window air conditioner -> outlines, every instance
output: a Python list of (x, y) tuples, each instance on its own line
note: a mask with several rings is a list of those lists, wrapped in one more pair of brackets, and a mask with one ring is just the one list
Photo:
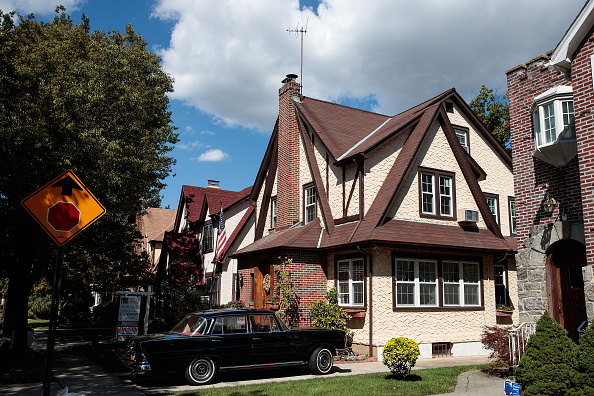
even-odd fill
[(479, 214), (478, 211), (469, 209), (458, 209), (457, 218), (458, 216), (458, 222), (461, 223), (477, 223)]

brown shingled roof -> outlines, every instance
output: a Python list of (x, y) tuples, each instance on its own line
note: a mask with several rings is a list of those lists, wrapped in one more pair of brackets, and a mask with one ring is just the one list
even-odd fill
[(163, 241), (164, 236), (164, 232), (172, 230), (175, 219), (176, 211), (177, 210), (156, 208), (147, 208), (141, 219), (139, 226), (139, 231), (151, 241)]
[(251, 194), (251, 187), (248, 187), (238, 192), (235, 191), (223, 190), (217, 188), (199, 187), (184, 185), (182, 187), (182, 199), (186, 204), (189, 222), (195, 222), (205, 218), (206, 214), (202, 211), (208, 207), (210, 214), (218, 213), (222, 207), (225, 209), (237, 203)]

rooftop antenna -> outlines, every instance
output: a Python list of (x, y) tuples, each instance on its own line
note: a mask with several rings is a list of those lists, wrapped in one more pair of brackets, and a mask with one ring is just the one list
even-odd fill
[(297, 35), (301, 34), (301, 49), (300, 70), (300, 93), (302, 96), (303, 84), (303, 38), (306, 33), (307, 33), (308, 17), (306, 21), (306, 26), (300, 28), (298, 22), (295, 29), (287, 29), (287, 32), (291, 33), (295, 33), (295, 34), (297, 38)]

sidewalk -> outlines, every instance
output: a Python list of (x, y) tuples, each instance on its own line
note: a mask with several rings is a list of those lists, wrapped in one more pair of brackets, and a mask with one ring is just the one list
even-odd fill
[[(199, 389), (185, 384), (181, 378), (150, 378), (131, 381), (125, 373), (107, 373), (92, 361), (73, 350), (57, 345), (55, 353), (54, 374), (58, 382), (52, 382), (50, 395), (54, 396), (66, 385), (71, 393), (80, 393), (86, 395), (113, 395), (134, 396), (171, 394), (177, 392)], [(225, 372), (219, 373), (219, 380), (208, 387), (224, 387), (260, 383), (307, 379), (318, 377), (311, 374), (306, 366), (288, 369), (252, 370)], [(492, 377), (479, 371), (472, 371), (460, 374), (455, 392), (446, 395), (486, 396), (503, 394), (504, 380), (496, 377)], [(482, 356), (478, 357), (453, 357), (430, 359), (419, 359), (413, 370), (428, 368), (488, 363), (488, 358)], [(338, 363), (330, 376), (339, 376), (390, 371), (380, 362), (369, 362)], [(0, 384), (0, 395), (39, 396), (42, 392), (42, 383), (32, 383), (30, 384)]]

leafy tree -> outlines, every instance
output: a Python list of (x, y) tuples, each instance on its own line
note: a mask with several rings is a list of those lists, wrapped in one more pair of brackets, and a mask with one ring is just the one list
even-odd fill
[(22, 199), (65, 170), (72, 169), (106, 208), (107, 214), (65, 246), (64, 297), (73, 299), (74, 285), (83, 293), (89, 293), (87, 285), (93, 284), (96, 291), (110, 292), (118, 288), (141, 284), (146, 268), (145, 262), (134, 251), (137, 235), (133, 224), (142, 198), (149, 206), (159, 206), (159, 192), (174, 163), (168, 154), (178, 139), (171, 121), (167, 93), (172, 91), (173, 79), (162, 70), (160, 58), (146, 49), (147, 42), (128, 25), (124, 33), (117, 32), (91, 31), (89, 20), (85, 15), (81, 24), (74, 24), (63, 7), (58, 7), (53, 22), (37, 22), (32, 14), (26, 18), (14, 13), (0, 13), (0, 186), (0, 277), (9, 279), (4, 333), (16, 330), (15, 342), (22, 347), (25, 341), (27, 298), (33, 285), (45, 277), (51, 283), (57, 248), (20, 205)]
[(576, 345), (567, 335), (567, 331), (554, 321), (546, 311), (537, 322), (535, 333), (531, 336), (526, 348), (526, 353), (522, 357), (515, 371), (515, 378), (521, 385), (521, 392), (522, 396), (541, 395), (566, 395), (570, 390), (575, 379), (576, 372), (573, 366), (574, 358), (576, 354)]
[(506, 95), (500, 96), (496, 96), (492, 89), (488, 89), (486, 86), (482, 85), (477, 95), (469, 104), (470, 107), (487, 128), (506, 149), (511, 155), (510, 140), (510, 128), (509, 105)]

